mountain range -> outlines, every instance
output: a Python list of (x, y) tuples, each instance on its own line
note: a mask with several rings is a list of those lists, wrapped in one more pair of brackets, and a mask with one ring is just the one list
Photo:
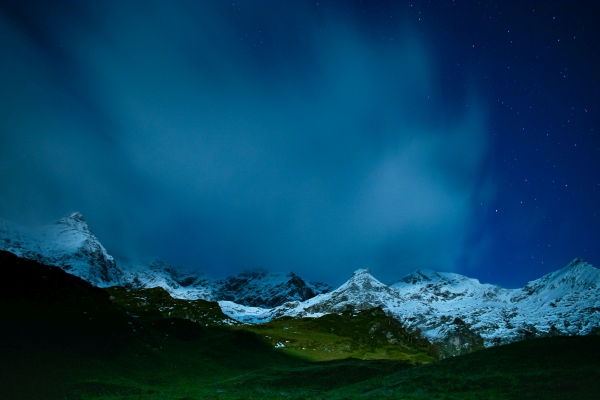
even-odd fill
[(0, 250), (10, 251), (18, 256), (58, 267), (99, 287), (104, 288), (118, 285), (130, 288), (140, 288), (161, 287), (175, 298), (191, 300), (200, 299), (211, 301), (221, 300), (234, 302), (248, 306), (269, 308), (278, 306), (288, 301), (302, 301), (334, 289), (329, 284), (305, 281), (294, 273), (271, 273), (265, 270), (249, 270), (238, 275), (221, 279), (215, 279), (203, 273), (183, 271), (158, 259), (147, 263), (117, 260), (109, 254), (89, 227), (82, 214), (75, 212), (53, 224), (34, 228), (18, 226), (6, 220), (0, 220)]
[(0, 250), (7, 250), (19, 256), (54, 265), (99, 287), (121, 286), (132, 289), (162, 287), (174, 298), (191, 300), (200, 299), (219, 302), (222, 311), (230, 317), (245, 323), (260, 323), (283, 317), (316, 317), (336, 313), (355, 313), (377, 307), (400, 322), (404, 327), (438, 345), (442, 358), (471, 352), (478, 349), (537, 337), (600, 334), (600, 270), (577, 258), (564, 268), (537, 279), (518, 289), (506, 289), (453, 273), (417, 270), (389, 286), (380, 282), (366, 269), (356, 271), (348, 281), (335, 290), (330, 285), (305, 281), (294, 273), (276, 274), (261, 270), (248, 271), (233, 277), (214, 279), (204, 274), (184, 272), (161, 261), (134, 264), (116, 261), (96, 238), (80, 213), (74, 213), (54, 224), (36, 229), (19, 227), (6, 221), (0, 221)]

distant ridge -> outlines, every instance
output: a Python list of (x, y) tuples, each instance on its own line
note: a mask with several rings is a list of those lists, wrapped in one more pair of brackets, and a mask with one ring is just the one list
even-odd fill
[(51, 225), (35, 228), (20, 227), (0, 219), (0, 249), (9, 251), (16, 255), (58, 267), (99, 287), (105, 287), (119, 284), (123, 273), (117, 266), (115, 260), (105, 249), (89, 227), (82, 214), (75, 212)]
[(215, 280), (201, 273), (184, 272), (161, 261), (144, 264), (127, 264), (116, 261), (99, 242), (80, 213), (73, 213), (54, 224), (39, 228), (21, 228), (0, 219), (0, 250), (7, 250), (19, 256), (57, 266), (99, 287), (119, 285), (128, 288), (163, 287), (173, 298), (217, 301), (225, 314), (244, 323), (261, 323), (283, 316), (300, 317), (315, 317), (335, 313), (354, 313), (377, 307), (429, 341), (437, 344), (443, 358), (483, 348), (537, 337), (600, 334), (600, 270), (580, 259), (575, 259), (564, 268), (530, 282), (522, 289), (506, 289), (457, 274), (421, 269), (409, 274), (390, 286), (380, 283), (367, 268), (355, 271), (348, 281), (335, 290), (327, 284), (307, 282), (294, 273), (276, 274), (258, 270), (219, 280)]
[(600, 334), (600, 270), (576, 258), (567, 267), (528, 283), (523, 289), (506, 289), (453, 273), (418, 270), (406, 276), (392, 286), (386, 286), (371, 275), (369, 270), (357, 270), (348, 281), (332, 292), (325, 293), (303, 302), (290, 302), (272, 309), (247, 308), (226, 302), (220, 303), (225, 313), (241, 321), (257, 323), (284, 316), (303, 317), (317, 317), (329, 313), (356, 312), (375, 307), (380, 307), (401, 322), (405, 327), (420, 332), (428, 341), (439, 344), (441, 358), (468, 353), (481, 348), (539, 337)]
[(56, 266), (99, 287), (108, 287), (118, 285), (131, 288), (163, 287), (172, 297), (184, 299), (229, 300), (248, 306), (275, 307), (290, 301), (302, 301), (334, 289), (326, 283), (308, 282), (293, 273), (283, 274), (264, 271), (247, 271), (232, 277), (216, 280), (202, 273), (185, 272), (160, 260), (155, 260), (147, 264), (122, 262), (114, 259), (101, 244), (88, 225), (81, 213), (75, 212), (53, 224), (35, 228), (21, 227), (0, 219), (0, 250), (5, 250), (19, 256)]

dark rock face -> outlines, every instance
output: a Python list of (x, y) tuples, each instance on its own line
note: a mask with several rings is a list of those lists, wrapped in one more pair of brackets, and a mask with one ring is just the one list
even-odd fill
[(104, 287), (120, 283), (123, 274), (114, 259), (110, 256), (89, 227), (81, 214), (77, 211), (53, 224), (35, 229), (18, 228), (5, 223), (0, 224), (0, 235), (5, 237), (0, 243), (0, 249), (9, 251), (19, 256), (46, 264), (56, 266), (97, 286)]
[(471, 353), (484, 348), (484, 339), (479, 335), (470, 330), (467, 326), (458, 316), (446, 332), (443, 339), (435, 344), (438, 357), (442, 359)]
[(55, 264), (62, 267), (67, 266), (71, 257), (90, 264), (89, 274), (98, 278), (105, 283), (118, 281), (121, 274), (113, 257), (109, 255), (89, 227), (82, 214), (77, 211), (57, 222), (57, 224), (65, 233), (79, 233), (84, 239), (81, 243), (79, 248), (71, 255), (66, 255)]
[(290, 301), (303, 301), (312, 298), (319, 294), (328, 292), (331, 288), (329, 285), (306, 282), (301, 278), (292, 272), (288, 274), (271, 274), (264, 270), (255, 270), (245, 272), (236, 276), (226, 278), (216, 282), (216, 286), (215, 297), (219, 300), (232, 301), (239, 304), (255, 307), (271, 308), (279, 306)]
[(374, 278), (368, 269), (356, 271), (350, 279), (319, 302), (307, 307), (303, 312), (314, 313), (325, 313), (356, 312), (378, 307), (386, 308), (396, 300), (397, 296), (394, 291)]
[(176, 297), (191, 299), (220, 300), (227, 300), (248, 306), (272, 308), (290, 301), (303, 301), (334, 289), (327, 284), (307, 282), (293, 273), (285, 274), (273, 274), (263, 270), (247, 271), (239, 275), (216, 281), (201, 273), (182, 271), (161, 261), (157, 260), (149, 264), (119, 263), (109, 254), (92, 231), (81, 213), (75, 212), (53, 224), (37, 228), (18, 227), (0, 219), (0, 250), (7, 250), (18, 256), (56, 266), (99, 287), (107, 287), (118, 285), (130, 288), (146, 288), (160, 286)]

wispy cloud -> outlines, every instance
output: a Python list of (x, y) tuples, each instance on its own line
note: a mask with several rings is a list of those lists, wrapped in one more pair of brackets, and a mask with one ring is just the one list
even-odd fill
[(29, 23), (47, 27), (51, 44), (40, 45), (32, 31), (4, 22), (1, 51), (10, 62), (2, 63), (3, 106), (9, 117), (0, 121), (3, 194), (0, 206), (5, 215), (60, 215), (75, 209), (83, 211), (103, 241), (117, 253), (153, 253), (219, 275), (254, 266), (302, 272), (310, 277), (336, 281), (358, 267), (368, 265), (385, 280), (421, 266), (452, 268), (468, 233), (477, 177), (487, 150), (485, 107), (477, 96), (466, 92), (464, 105), (441, 95), (436, 56), (414, 30), (403, 25), (393, 40), (383, 41), (361, 32), (343, 12), (338, 19), (317, 18), (310, 9), (245, 8), (245, 18), (221, 4), (158, 3), (88, 4), (55, 19), (38, 17)]

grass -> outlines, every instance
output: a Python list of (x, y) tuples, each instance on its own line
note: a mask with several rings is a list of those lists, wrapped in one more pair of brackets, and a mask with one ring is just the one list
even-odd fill
[(400, 360), (415, 364), (425, 363), (434, 361), (433, 347), (425, 340), (419, 338), (407, 330), (396, 320), (388, 316), (378, 307), (354, 315), (350, 313), (325, 315), (319, 318), (298, 318), (284, 317), (264, 324), (247, 326), (244, 329), (254, 332), (271, 344), (287, 354), (313, 361), (326, 361), (353, 358), (365, 360)]
[(106, 289), (112, 302), (117, 308), (142, 321), (149, 321), (167, 318), (178, 318), (190, 320), (206, 326), (209, 325), (239, 325), (240, 323), (230, 318), (222, 312), (217, 302), (213, 302), (202, 300), (192, 300), (174, 299), (163, 289), (159, 287), (146, 289), (126, 289), (118, 286)]
[(600, 392), (600, 336), (562, 337), (538, 339), (482, 350), (471, 354), (450, 359), (348, 386), (339, 390), (338, 394), (357, 398), (366, 397), (419, 399), (428, 398), (451, 399), (597, 399)]
[(157, 324), (166, 318), (181, 318), (196, 322), (203, 326), (236, 326), (241, 329), (256, 333), (265, 343), (289, 355), (312, 361), (324, 361), (349, 358), (402, 360), (414, 363), (424, 363), (434, 361), (435, 350), (427, 341), (408, 331), (396, 320), (388, 316), (379, 308), (363, 311), (355, 315), (351, 313), (325, 315), (319, 318), (298, 318), (284, 317), (261, 325), (242, 325), (223, 314), (217, 303), (200, 300), (191, 300), (173, 299), (163, 288), (141, 289), (127, 289), (119, 287), (106, 289), (114, 305), (140, 322)]
[[(2, 347), (2, 363), (0, 397), (14, 399), (201, 399), (209, 398), (230, 399), (358, 399), (362, 398), (455, 399), (597, 399), (600, 392), (600, 337), (587, 337), (538, 339), (485, 350), (468, 355), (417, 366), (402, 361), (349, 359), (320, 362), (308, 362), (264, 346), (264, 342), (251, 333), (227, 328), (203, 328), (200, 337), (192, 339), (186, 334), (187, 339), (157, 338), (158, 348), (141, 344), (122, 350), (116, 357), (83, 356), (75, 351), (53, 347)], [(178, 326), (184, 332), (192, 326)], [(10, 359), (10, 371), (4, 367)]]
[[(600, 392), (600, 336), (558, 337), (532, 340), (483, 350), (467, 355), (433, 362), (428, 344), (419, 340), (377, 308), (357, 314), (330, 315), (317, 319), (279, 319), (266, 324), (247, 327), (229, 326), (213, 302), (183, 303), (166, 297), (159, 291), (106, 293), (56, 268), (50, 268), (0, 252), (0, 268), (21, 275), (0, 293), (0, 398), (5, 399), (267, 399), (357, 399), (365, 398), (424, 399), (597, 399)], [(274, 348), (280, 342), (286, 343), (282, 348)]]

